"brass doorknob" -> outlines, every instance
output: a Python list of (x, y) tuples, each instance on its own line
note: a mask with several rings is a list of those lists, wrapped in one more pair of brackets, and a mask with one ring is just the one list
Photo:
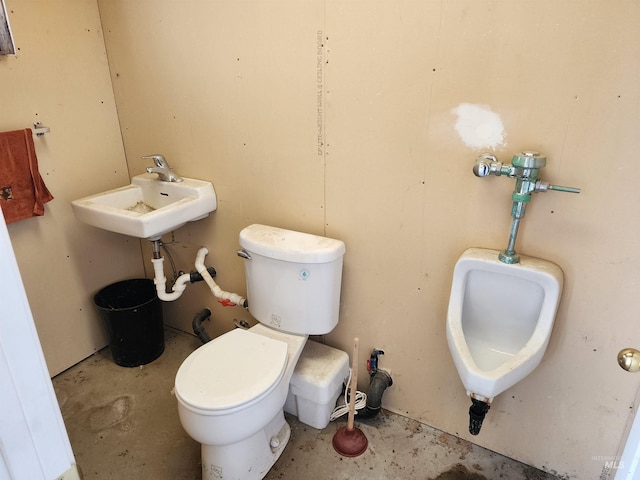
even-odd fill
[(640, 353), (637, 349), (631, 348), (625, 348), (619, 352), (617, 357), (620, 367), (627, 371), (632, 372), (636, 372), (640, 371)]

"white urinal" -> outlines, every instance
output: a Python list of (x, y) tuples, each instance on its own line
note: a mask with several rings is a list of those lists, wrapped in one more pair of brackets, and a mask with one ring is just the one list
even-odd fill
[(548, 344), (561, 294), (563, 282), (563, 272), (555, 263), (522, 255), (518, 264), (505, 264), (498, 260), (499, 250), (471, 248), (464, 252), (456, 264), (454, 271), (446, 325), (448, 345), (458, 372), (464, 386), (476, 406), (476, 400), (485, 404), (486, 410), (494, 397), (523, 379), (539, 365)]

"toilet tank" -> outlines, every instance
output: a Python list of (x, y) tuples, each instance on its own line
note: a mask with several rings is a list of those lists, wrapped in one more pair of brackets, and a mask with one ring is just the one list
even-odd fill
[(263, 225), (255, 224), (247, 227), (240, 232), (239, 242), (242, 249), (238, 254), (244, 258), (249, 313), (257, 320), (277, 330), (295, 334), (321, 335), (330, 332), (338, 322), (343, 259), (345, 244), (339, 240)]

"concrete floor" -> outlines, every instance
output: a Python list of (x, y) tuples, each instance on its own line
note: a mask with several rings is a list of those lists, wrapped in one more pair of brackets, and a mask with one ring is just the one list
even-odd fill
[[(114, 364), (108, 347), (54, 378), (53, 382), (78, 466), (85, 480), (117, 479), (122, 480), (200, 480), (200, 445), (187, 436), (179, 422), (175, 399), (171, 393), (176, 372), (181, 363), (200, 343), (197, 337), (167, 328), (165, 353), (151, 364), (136, 368), (125, 368)], [(265, 478), (269, 480), (361, 479), (374, 480), (401, 479), (436, 480), (551, 480), (555, 477), (412, 420), (383, 410), (376, 418), (355, 423), (368, 437), (369, 447), (364, 454), (355, 458), (343, 458), (332, 449), (332, 439), (336, 430), (346, 424), (346, 417), (330, 424), (327, 428), (321, 431), (298, 422), (295, 417), (286, 416), (292, 428), (291, 439), (281, 457)]]

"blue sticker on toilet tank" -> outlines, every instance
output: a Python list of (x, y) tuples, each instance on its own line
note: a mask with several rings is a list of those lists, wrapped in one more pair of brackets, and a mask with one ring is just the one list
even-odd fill
[(300, 279), (302, 280), (306, 280), (309, 278), (310, 274), (308, 270), (304, 269), (302, 269), (299, 274)]

